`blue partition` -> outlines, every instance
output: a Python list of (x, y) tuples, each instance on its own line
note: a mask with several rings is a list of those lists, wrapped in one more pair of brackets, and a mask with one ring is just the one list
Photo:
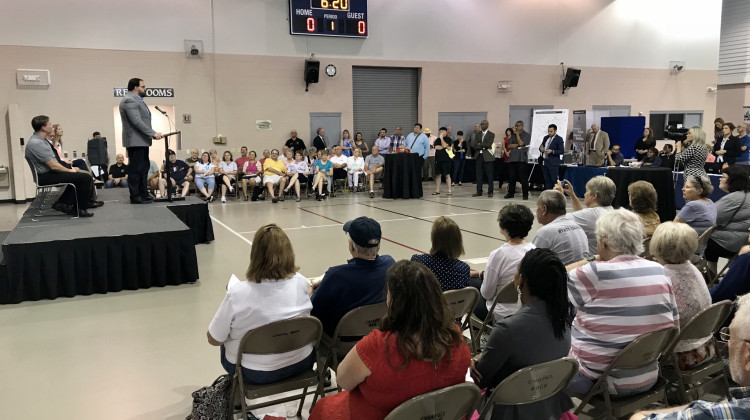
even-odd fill
[(609, 134), (610, 144), (618, 143), (621, 147), (621, 152), (625, 158), (635, 158), (635, 142), (642, 137), (646, 122), (644, 116), (638, 116), (634, 117), (601, 117), (601, 129)]

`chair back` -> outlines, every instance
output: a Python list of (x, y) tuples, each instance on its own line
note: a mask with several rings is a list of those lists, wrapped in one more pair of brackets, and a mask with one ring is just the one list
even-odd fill
[(413, 397), (398, 406), (386, 416), (384, 420), (406, 420), (425, 419), (458, 420), (464, 417), (469, 418), (475, 407), (480, 397), (480, 389), (472, 383), (465, 382)]
[(620, 369), (635, 369), (647, 366), (657, 361), (661, 355), (666, 353), (678, 333), (678, 329), (675, 327), (668, 328), (647, 333), (639, 336), (618, 353), (610, 365), (605, 373), (608, 374), (611, 370)]
[(555, 395), (566, 387), (578, 371), (579, 366), (576, 360), (568, 357), (564, 357), (559, 359), (522, 368), (506, 378), (496, 387), (487, 402), (479, 418), (483, 418), (493, 405), (523, 405), (541, 401)]
[(518, 293), (516, 289), (515, 285), (512, 281), (507, 284), (501, 288), (496, 297), (495, 302), (496, 303), (510, 304), (517, 303), (518, 299)]
[(279, 354), (299, 349), (309, 344), (318, 344), (322, 333), (322, 324), (317, 318), (310, 316), (301, 316), (268, 324), (249, 331), (242, 338), (238, 355), (239, 361), (242, 354)]
[(339, 337), (349, 337), (356, 336), (363, 337), (367, 335), (379, 325), (380, 321), (387, 313), (387, 306), (385, 302), (355, 308), (346, 313), (339, 322), (334, 333), (334, 340)]
[(713, 304), (705, 308), (697, 314), (685, 325), (681, 328), (680, 332), (673, 342), (673, 348), (681, 341), (685, 340), (698, 339), (713, 335), (724, 323), (731, 313), (733, 303), (729, 300), (725, 300)]
[(444, 296), (448, 304), (454, 312), (454, 318), (461, 318), (473, 310), (479, 298), (479, 291), (475, 288), (471, 287), (467, 287), (462, 289), (451, 290), (444, 292)]
[(704, 249), (707, 245), (708, 241), (710, 238), (716, 227), (712, 226), (708, 228), (699, 236), (698, 241), (698, 250), (700, 250)]
[(650, 252), (650, 247), (651, 237), (644, 239), (643, 244), (644, 250), (639, 256), (643, 258), (649, 258), (653, 256)]
[(27, 156), (25, 156), (26, 161), (30, 168), (33, 178), (35, 185), (39, 186), (38, 178), (38, 174), (35, 166)]

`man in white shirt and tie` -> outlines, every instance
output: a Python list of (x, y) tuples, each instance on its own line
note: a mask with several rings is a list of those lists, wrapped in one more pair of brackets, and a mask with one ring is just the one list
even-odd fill
[(586, 136), (586, 143), (588, 151), (587, 156), (587, 166), (601, 166), (604, 164), (610, 144), (608, 133), (601, 130), (597, 124), (592, 124), (591, 129)]

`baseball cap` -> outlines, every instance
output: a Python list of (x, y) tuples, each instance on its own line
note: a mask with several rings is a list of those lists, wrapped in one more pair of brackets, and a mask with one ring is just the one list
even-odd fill
[(343, 225), (343, 230), (348, 233), (354, 243), (362, 247), (371, 248), (379, 245), (381, 237), (381, 228), (378, 222), (368, 217), (363, 216), (347, 222)]

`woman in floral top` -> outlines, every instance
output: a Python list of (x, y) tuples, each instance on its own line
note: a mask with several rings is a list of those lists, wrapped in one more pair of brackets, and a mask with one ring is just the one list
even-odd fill
[(295, 188), (297, 202), (301, 201), (300, 194), (300, 182), (307, 182), (308, 176), (310, 172), (308, 164), (304, 161), (303, 156), (301, 151), (298, 151), (295, 156), (295, 160), (288, 165), (287, 172), (290, 178), (289, 182), (284, 192), (288, 192), (291, 187)]

